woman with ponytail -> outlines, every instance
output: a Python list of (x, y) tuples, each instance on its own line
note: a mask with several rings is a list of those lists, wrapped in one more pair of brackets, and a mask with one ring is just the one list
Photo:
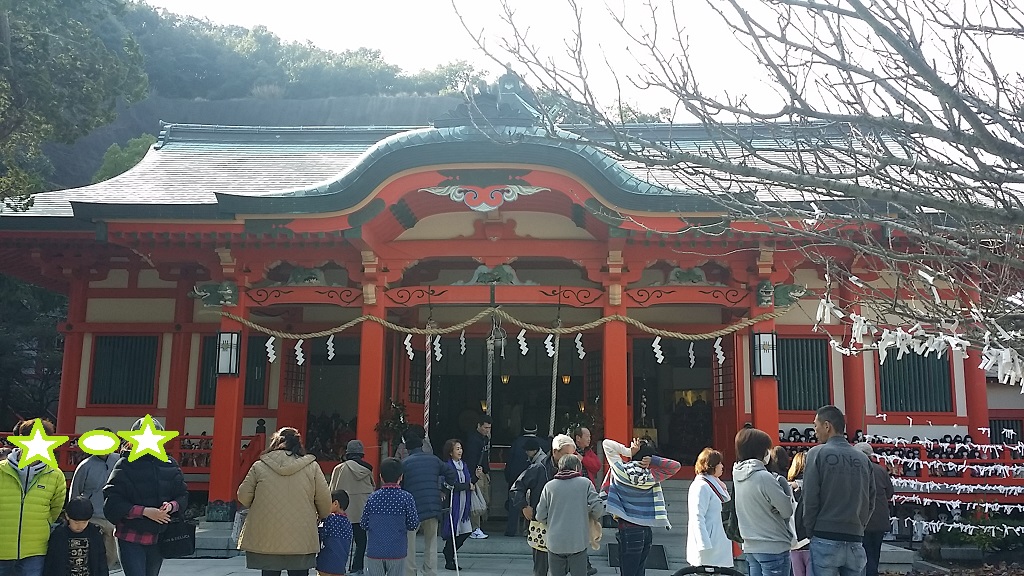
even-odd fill
[(245, 551), (247, 568), (261, 570), (264, 576), (277, 575), (286, 570), (290, 576), (305, 575), (315, 564), (320, 545), (317, 529), (318, 521), (327, 517), (331, 511), (332, 501), (327, 481), (314, 456), (306, 454), (298, 430), (286, 426), (277, 431), (271, 439), (269, 448), (252, 466), (237, 491), (238, 502), (250, 509), (239, 539), (238, 548)]

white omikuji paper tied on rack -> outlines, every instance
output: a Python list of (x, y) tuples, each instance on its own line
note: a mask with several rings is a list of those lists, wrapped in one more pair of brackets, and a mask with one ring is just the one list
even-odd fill
[(271, 336), (266, 342), (265, 346), (267, 353), (268, 363), (275, 363), (276, 359), (275, 337)]

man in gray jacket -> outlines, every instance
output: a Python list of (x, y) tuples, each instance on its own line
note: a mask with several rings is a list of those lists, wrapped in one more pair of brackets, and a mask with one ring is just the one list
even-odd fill
[(804, 524), (811, 536), (811, 562), (815, 576), (861, 576), (866, 568), (866, 554), (862, 543), (865, 529), (872, 512), (876, 492), (872, 475), (871, 463), (865, 454), (851, 446), (845, 435), (845, 416), (836, 406), (828, 405), (819, 409), (814, 420), (815, 433), (822, 444), (807, 452), (802, 507)]
[[(74, 473), (68, 495), (70, 499), (81, 496), (89, 499), (93, 505), (94, 515), (90, 522), (98, 525), (102, 530), (104, 540), (107, 564), (109, 569), (115, 568), (118, 562), (115, 540), (113, 533), (114, 525), (103, 516), (104, 499), (102, 491), (114, 466), (120, 458), (119, 454), (113, 453), (106, 455), (93, 455), (80, 462)], [(111, 432), (107, 427), (98, 429)]]

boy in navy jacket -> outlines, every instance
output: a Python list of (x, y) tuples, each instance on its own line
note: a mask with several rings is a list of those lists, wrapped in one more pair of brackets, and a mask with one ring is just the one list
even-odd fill
[(103, 532), (98, 525), (90, 523), (94, 510), (91, 500), (84, 497), (71, 498), (65, 509), (66, 522), (60, 524), (51, 533), (44, 562), (43, 572), (44, 576), (108, 576), (108, 570)]
[(364, 508), (361, 524), (367, 535), (366, 562), (366, 572), (373, 575), (403, 576), (405, 559), (408, 552), (407, 532), (417, 530), (419, 525), (419, 519), (415, 502), (411, 494), (401, 489), (399, 484), (402, 478), (402, 463), (396, 458), (386, 458), (381, 462), (380, 473), (382, 484), (381, 488), (370, 495)]

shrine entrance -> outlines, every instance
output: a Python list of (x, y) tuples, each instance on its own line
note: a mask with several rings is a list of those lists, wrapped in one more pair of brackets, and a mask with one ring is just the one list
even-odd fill
[(713, 412), (715, 371), (719, 368), (711, 341), (693, 341), (693, 354), (691, 359), (689, 342), (674, 340), (661, 340), (660, 345), (665, 359), (660, 365), (652, 351), (653, 338), (633, 338), (633, 411), (634, 433), (639, 436), (647, 436), (656, 442), (662, 455), (681, 462), (685, 467), (693, 464), (701, 449), (715, 445)]
[[(528, 354), (522, 355), (517, 339), (513, 336), (506, 339), (503, 352), (500, 345), (495, 348), (491, 387), (492, 445), (507, 446), (522, 433), (523, 423), (536, 423), (540, 435), (550, 435), (550, 419), (553, 359), (547, 355), (543, 338), (526, 337)], [(474, 429), (478, 416), (487, 410), (487, 338), (466, 336), (466, 352), (462, 353), (457, 339), (447, 347), (441, 359), (433, 361), (430, 418), (430, 437), (438, 450), (446, 438), (463, 438)], [(586, 385), (584, 360), (579, 359), (571, 337), (562, 337), (556, 378), (555, 435), (591, 416), (584, 401)], [(423, 374), (424, 368), (417, 353), (412, 374)]]

